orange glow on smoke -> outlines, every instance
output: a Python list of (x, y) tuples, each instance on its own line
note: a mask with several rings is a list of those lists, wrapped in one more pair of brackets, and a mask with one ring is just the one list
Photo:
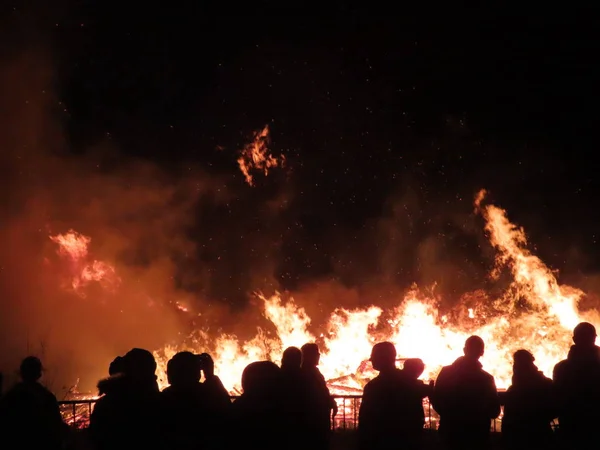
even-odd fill
[(49, 237), (52, 241), (58, 244), (57, 254), (69, 258), (72, 262), (72, 274), (71, 287), (80, 296), (85, 297), (84, 287), (93, 281), (98, 282), (104, 288), (110, 291), (114, 291), (122, 280), (117, 276), (114, 267), (102, 261), (94, 260), (88, 261), (88, 246), (92, 239), (73, 230), (70, 230), (66, 233)]

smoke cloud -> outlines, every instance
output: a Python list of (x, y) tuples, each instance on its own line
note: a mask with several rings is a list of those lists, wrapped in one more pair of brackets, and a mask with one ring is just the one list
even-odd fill
[[(213, 205), (227, 200), (227, 188), (218, 180), (190, 166), (168, 173), (148, 162), (122, 157), (110, 143), (102, 143), (84, 155), (71, 155), (62, 131), (63, 105), (54, 97), (52, 73), (40, 55), (24, 53), (3, 63), (0, 99), (3, 121), (0, 133), (4, 187), (0, 231), (0, 290), (3, 300), (0, 312), (0, 364), (10, 375), (23, 355), (30, 353), (42, 356), (48, 369), (47, 380), (57, 392), (77, 382), (77, 377), (90, 381), (104, 375), (107, 361), (135, 345), (153, 349), (175, 338), (184, 330), (174, 305), (190, 303), (190, 293), (185, 289), (190, 275), (176, 268), (196, 259), (198, 241), (193, 240), (192, 231), (199, 204)], [(114, 293), (92, 283), (83, 295), (68, 288), (73, 269), (69, 260), (57, 254), (58, 246), (49, 237), (72, 229), (91, 238), (88, 257), (113, 266), (122, 282)], [(208, 285), (209, 272), (200, 270), (194, 273), (194, 282)]]
[[(124, 156), (110, 137), (79, 155), (71, 151), (63, 129), (69, 113), (53, 91), (54, 75), (51, 63), (36, 52), (24, 53), (3, 62), (0, 103), (4, 119), (0, 134), (4, 194), (2, 204), (0, 288), (3, 299), (0, 311), (0, 364), (10, 375), (22, 357), (29, 353), (41, 355), (48, 369), (46, 379), (52, 389), (60, 393), (79, 382), (79, 390), (91, 390), (96, 379), (104, 375), (109, 360), (136, 345), (154, 349), (182, 340), (194, 329), (203, 328), (214, 334), (230, 330), (242, 336), (256, 332), (254, 323), (260, 323), (260, 308), (251, 300), (253, 291), (288, 291), (307, 311), (318, 328), (335, 307), (355, 308), (369, 304), (396, 306), (403, 290), (415, 281), (428, 285), (436, 281), (446, 290), (459, 290), (465, 283), (455, 281), (473, 275), (455, 267), (446, 248), (448, 226), (460, 234), (461, 224), (444, 222), (448, 217), (438, 210), (439, 220), (429, 224), (424, 233), (422, 225), (430, 212), (421, 205), (418, 194), (407, 189), (391, 197), (381, 214), (360, 230), (328, 225), (331, 238), (323, 248), (311, 244), (311, 230), (301, 227), (302, 208), (296, 195), (298, 179), (276, 176), (263, 187), (248, 187), (239, 177), (215, 176), (189, 163), (167, 170), (149, 161)], [(76, 293), (72, 288), (73, 262), (58, 253), (59, 247), (50, 237), (73, 230), (91, 239), (85, 263), (100, 261), (113, 267), (121, 283), (112, 291), (93, 281)], [(238, 317), (252, 318), (240, 326)], [(306, 244), (298, 255), (298, 242)]]

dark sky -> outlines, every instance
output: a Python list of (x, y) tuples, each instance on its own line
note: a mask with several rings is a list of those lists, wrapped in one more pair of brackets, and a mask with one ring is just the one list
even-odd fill
[[(592, 25), (594, 13), (485, 7), (469, 9), (400, 8), (396, 11), (339, 1), (324, 7), (322, 3), (283, 7), (277, 2), (256, 2), (242, 7), (230, 2), (218, 2), (219, 6), (203, 7), (199, 1), (152, 2), (80, 1), (25, 21), (23, 11), (13, 12), (11, 20), (38, 31), (56, 64), (56, 89), (68, 112), (61, 117), (72, 152), (79, 153), (109, 138), (123, 153), (154, 161), (166, 168), (195, 163), (211, 173), (224, 176), (245, 193), (201, 216), (195, 226), (202, 230), (227, 228), (232, 235), (273, 233), (281, 243), (275, 275), (286, 288), (307, 280), (340, 275), (339, 267), (354, 264), (370, 266), (369, 254), (379, 245), (369, 231), (375, 221), (389, 213), (389, 198), (416, 198), (407, 215), (414, 219), (411, 237), (417, 243), (432, 233), (447, 236), (449, 254), (471, 244), (460, 239), (446, 215), (471, 213), (473, 196), (481, 187), (490, 190), (492, 200), (507, 210), (512, 220), (524, 226), (538, 252), (553, 267), (572, 272), (595, 273), (600, 266), (596, 204), (599, 187), (595, 157), (598, 148), (597, 129), (598, 36)], [(288, 168), (257, 179), (256, 188), (245, 186), (234, 157), (253, 131), (270, 123), (273, 153), (287, 155)], [(283, 195), (291, 198), (272, 228), (261, 212), (266, 202)], [(210, 252), (198, 256), (202, 261), (215, 264), (215, 274), (226, 279), (246, 268), (234, 256), (221, 270)], [(421, 265), (407, 263), (403, 275), (407, 283), (418, 278)], [(356, 241), (353, 259), (347, 254)], [(228, 259), (222, 247), (219, 258)], [(402, 250), (410, 259), (411, 248)]]

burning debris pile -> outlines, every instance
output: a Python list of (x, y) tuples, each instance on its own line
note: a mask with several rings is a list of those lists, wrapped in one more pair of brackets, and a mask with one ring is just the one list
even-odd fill
[[(260, 327), (253, 339), (243, 341), (234, 335), (213, 335), (204, 330), (196, 330), (179, 345), (169, 345), (154, 352), (159, 364), (159, 383), (164, 387), (167, 383), (165, 371), (167, 361), (179, 350), (211, 353), (216, 363), (216, 372), (233, 395), (240, 393), (240, 377), (245, 366), (251, 362), (266, 359), (279, 362), (284, 349), (289, 346), (300, 346), (307, 342), (319, 342), (322, 351), (320, 367), (329, 384), (332, 394), (343, 395), (361, 394), (364, 384), (375, 375), (367, 359), (374, 342), (385, 340), (393, 342), (402, 358), (419, 357), (426, 363), (423, 379), (434, 379), (442, 365), (448, 364), (461, 354), (465, 339), (471, 334), (479, 334), (486, 343), (486, 352), (482, 360), (484, 367), (494, 375), (499, 389), (510, 385), (512, 353), (521, 348), (529, 349), (535, 356), (540, 369), (550, 376), (554, 364), (567, 355), (572, 327), (582, 320), (598, 323), (597, 311), (580, 312), (577, 307), (583, 292), (569, 286), (560, 285), (555, 276), (541, 260), (526, 249), (525, 232), (508, 221), (505, 211), (496, 206), (483, 204), (485, 191), (478, 193), (475, 203), (476, 212), (482, 215), (491, 244), (497, 250), (496, 267), (491, 275), (496, 278), (502, 269), (509, 269), (513, 277), (509, 287), (500, 297), (492, 298), (481, 292), (469, 293), (454, 314), (443, 315), (438, 311), (439, 298), (424, 294), (416, 286), (397, 302), (397, 307), (386, 310), (376, 306), (356, 310), (334, 309), (325, 328), (319, 335), (310, 331), (311, 320), (304, 308), (291, 299), (285, 301), (277, 292), (273, 295), (255, 294), (261, 305), (263, 315), (274, 325), (274, 336)], [(49, 237), (58, 245), (58, 253), (72, 264), (68, 288), (80, 292), (87, 283), (96, 282), (106, 289), (118, 289), (120, 280), (116, 269), (107, 263), (90, 259), (86, 248), (91, 239), (72, 230), (66, 233)], [(176, 305), (184, 313), (186, 308)]]

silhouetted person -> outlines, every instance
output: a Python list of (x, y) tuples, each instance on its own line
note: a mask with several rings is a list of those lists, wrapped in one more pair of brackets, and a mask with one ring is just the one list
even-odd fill
[(417, 380), (423, 373), (425, 368), (425, 364), (423, 362), (420, 358), (410, 358), (405, 360), (402, 371), (411, 379)]
[(99, 395), (104, 395), (118, 384), (114, 382), (114, 378), (122, 375), (124, 371), (124, 359), (122, 356), (118, 356), (110, 363), (108, 372), (110, 377), (99, 381), (97, 386)]
[(232, 405), (233, 413), (232, 430), (236, 430), (236, 435), (231, 446), (226, 448), (246, 448), (250, 449), (269, 448), (286, 448), (285, 441), (284, 422), (282, 416), (281, 389), (281, 377), (280, 368), (275, 364), (269, 361), (260, 361), (249, 364), (242, 373), (242, 385), (243, 393)]
[(484, 449), (489, 447), (491, 420), (497, 418), (500, 412), (500, 405), (494, 378), (488, 373), (483, 370), (479, 359), (484, 353), (484, 342), (479, 336), (471, 336), (466, 340), (464, 348), (464, 355), (456, 360), (452, 365), (443, 367), (437, 379), (431, 400), (434, 408), (440, 416), (439, 434), (448, 449), (465, 450)]
[(412, 381), (400, 370), (396, 368), (396, 350), (393, 344), (389, 342), (382, 342), (375, 345), (372, 350), (370, 359), (375, 370), (379, 371), (379, 375), (365, 385), (359, 413), (359, 446), (361, 450), (387, 450), (403, 448), (409, 450), (419, 448), (423, 425), (422, 399), (411, 386)]
[(553, 436), (551, 422), (556, 416), (553, 399), (552, 381), (541, 372), (534, 363), (535, 359), (531, 353), (525, 350), (518, 350), (513, 356), (513, 368), (512, 385), (508, 388), (505, 397), (504, 415), (502, 421), (502, 433), (506, 448), (512, 450), (526, 450), (536, 448), (542, 448), (546, 449), (552, 444)]
[(197, 357), (199, 362), (201, 371), (204, 375), (204, 380), (203, 384), (207, 398), (206, 400), (212, 415), (218, 415), (222, 417), (228, 413), (231, 405), (231, 398), (229, 393), (219, 378), (215, 373), (214, 361), (210, 355), (206, 353), (203, 353)]
[(594, 326), (584, 322), (576, 326), (573, 333), (573, 339), (574, 343), (569, 352), (566, 360), (559, 362), (554, 369), (553, 377), (558, 409), (559, 433), (562, 441), (566, 448), (590, 448), (597, 447), (600, 443), (600, 434), (596, 426), (598, 410), (600, 403), (600, 348), (595, 345), (596, 331)]
[(419, 378), (423, 373), (425, 369), (425, 364), (421, 359), (417, 358), (410, 358), (405, 360), (402, 371), (412, 383), (416, 390), (421, 393), (423, 399), (433, 393), (433, 380), (429, 384), (425, 384), (422, 380), (419, 380)]
[(118, 356), (110, 363), (109, 368), (109, 376), (115, 375), (124, 372), (124, 359), (122, 356)]
[(38, 358), (31, 356), (23, 360), (20, 367), (20, 376), (22, 381), (9, 390), (0, 400), (0, 436), (3, 441), (2, 448), (45, 449), (53, 450), (61, 448), (65, 431), (65, 425), (62, 420), (56, 397), (52, 393), (39, 383), (43, 370), (41, 362)]
[(302, 359), (301, 368), (306, 381), (306, 388), (308, 419), (306, 422), (306, 436), (310, 441), (310, 446), (315, 449), (328, 449), (331, 429), (331, 411), (334, 417), (337, 412), (337, 404), (331, 396), (325, 380), (318, 368), (320, 360), (320, 353), (318, 345), (314, 343), (308, 343), (301, 346)]
[(201, 362), (198, 356), (186, 351), (178, 353), (171, 358), (167, 365), (167, 375), (170, 386), (163, 390), (161, 394), (165, 410), (165, 417), (169, 448), (180, 450), (202, 448), (212, 448), (214, 444), (214, 428), (207, 425), (209, 416), (206, 389), (200, 382), (201, 374)]
[(420, 430), (420, 434), (422, 434), (422, 430), (425, 424), (425, 412), (423, 408), (423, 399), (432, 395), (434, 386), (433, 381), (426, 385), (422, 380), (418, 380), (425, 370), (425, 364), (420, 358), (410, 358), (405, 360), (402, 371), (406, 378), (412, 393), (414, 394), (413, 399), (414, 404), (415, 430), (417, 427), (417, 423), (416, 419), (418, 416), (418, 425)]
[(164, 423), (163, 410), (155, 373), (156, 369), (156, 362), (152, 354), (146, 350), (134, 348), (124, 356), (123, 373), (115, 375), (104, 381), (104, 387), (105, 395), (98, 400), (90, 418), (89, 435), (94, 445), (97, 450), (116, 450), (137, 448), (142, 449), (165, 449)]
[(300, 431), (305, 429), (307, 425), (308, 414), (307, 391), (307, 383), (303, 371), (301, 370), (302, 354), (301, 350), (296, 347), (289, 347), (283, 352), (281, 364), (283, 407), (283, 417), (286, 423), (285, 428), (287, 437), (286, 440), (289, 443), (288, 448), (293, 449), (298, 449), (310, 446), (310, 442), (306, 442), (304, 433)]

